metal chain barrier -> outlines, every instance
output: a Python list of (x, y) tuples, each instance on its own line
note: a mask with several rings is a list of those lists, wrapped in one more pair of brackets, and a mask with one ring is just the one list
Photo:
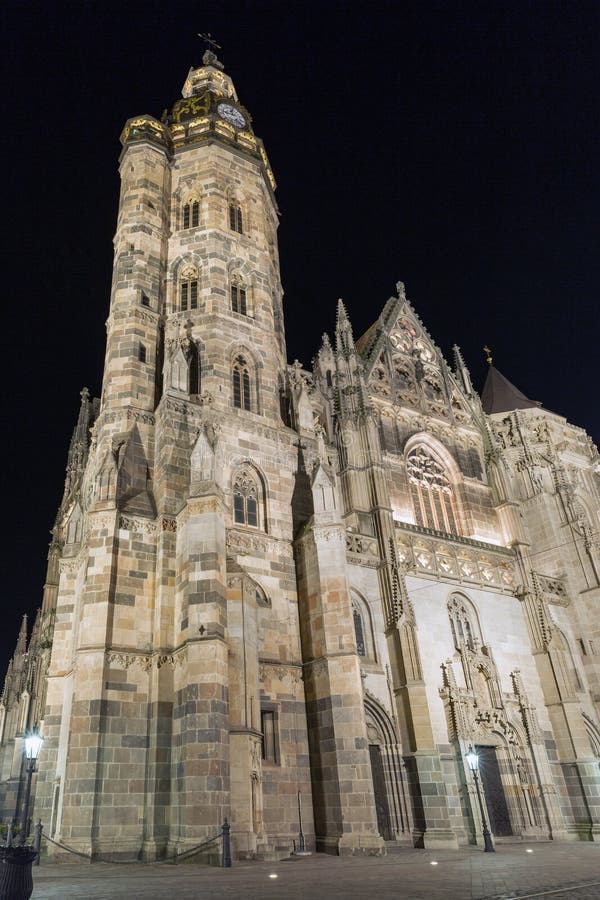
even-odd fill
[[(161, 864), (179, 860), (192, 855), (222, 838), (223, 840), (222, 867), (231, 867), (230, 842), (230, 826), (226, 818), (221, 829), (218, 833), (199, 844), (182, 852), (163, 859), (152, 861), (152, 864)], [(101, 862), (109, 864), (125, 864), (130, 865), (136, 861), (118, 859), (114, 860), (98, 858), (74, 849), (62, 843), (55, 841), (46, 834), (42, 834), (41, 837), (55, 846), (72, 854), (91, 862)]]

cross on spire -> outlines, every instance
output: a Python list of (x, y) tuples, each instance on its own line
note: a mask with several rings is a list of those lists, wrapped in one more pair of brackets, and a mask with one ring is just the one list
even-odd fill
[(222, 49), (220, 44), (215, 40), (211, 34), (209, 32), (205, 33), (198, 33), (198, 37), (202, 40), (206, 47), (202, 59), (203, 66), (212, 66), (220, 69), (224, 68), (222, 63), (218, 59), (215, 50)]
[(198, 33), (198, 37), (203, 41), (206, 46), (208, 50), (222, 49), (221, 45), (214, 39), (210, 32), (205, 33)]

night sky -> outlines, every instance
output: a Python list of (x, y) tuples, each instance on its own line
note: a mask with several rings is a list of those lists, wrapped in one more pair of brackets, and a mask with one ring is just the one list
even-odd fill
[(333, 329), (336, 298), (344, 297), (357, 336), (374, 321), (399, 280), (435, 340), (449, 358), (451, 345), (458, 342), (479, 387), (485, 375), (484, 343), (493, 347), (495, 365), (525, 393), (600, 438), (600, 417), (595, 388), (599, 319), (595, 309), (600, 288), (599, 237), (598, 115), (600, 3), (443, 3), (219, 2), (214, 4), (10, 2), (1, 9), (3, 84), (2, 384), (4, 513), (0, 679), (15, 642), (20, 616), (40, 606), (49, 533), (62, 493), (66, 453), (84, 384), (97, 396), (101, 382), (118, 194), (119, 135), (126, 119), (141, 112), (159, 116), (178, 99), (190, 65), (200, 65), (203, 49), (195, 33), (210, 30), (224, 47), (219, 54), (268, 151), (278, 184), (279, 236), (289, 359), (309, 365), (323, 331)]

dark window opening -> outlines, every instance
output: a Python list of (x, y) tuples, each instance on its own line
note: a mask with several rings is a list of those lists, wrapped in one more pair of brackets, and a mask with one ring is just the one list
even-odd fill
[(233, 372), (233, 403), (235, 407), (250, 411), (251, 409), (251, 389), (250, 376), (247, 364), (242, 357), (238, 357), (234, 363)]
[(138, 350), (138, 358), (141, 363), (146, 363), (147, 359), (147, 351), (145, 345), (140, 343)]
[(229, 219), (230, 229), (241, 234), (243, 233), (243, 221), (241, 208), (235, 204), (230, 204), (229, 209)]
[(246, 519), (245, 512), (245, 505), (244, 498), (241, 494), (235, 493), (234, 496), (234, 522), (241, 524), (245, 524)]
[(231, 303), (232, 311), (243, 315), (247, 315), (247, 307), (246, 292), (245, 288), (238, 285), (231, 285)]
[(199, 227), (199, 201), (193, 201), (193, 202), (184, 204), (183, 209), (183, 228), (186, 229)]
[(354, 608), (353, 613), (354, 626), (357, 651), (360, 656), (366, 656), (366, 649), (364, 637), (363, 622), (359, 611)]
[(182, 281), (180, 287), (180, 309), (185, 312), (188, 308), (193, 310), (198, 308), (198, 281), (195, 279), (187, 281)]

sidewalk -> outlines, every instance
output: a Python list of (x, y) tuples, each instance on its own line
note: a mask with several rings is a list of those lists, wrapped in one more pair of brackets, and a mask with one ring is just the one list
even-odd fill
[(529, 896), (566, 887), (565, 891), (544, 895), (550, 900), (600, 900), (600, 844), (586, 843), (562, 844), (500, 845), (495, 854), (484, 854), (481, 849), (472, 847), (438, 853), (409, 849), (398, 855), (381, 858), (340, 858), (317, 854), (307, 858), (271, 863), (242, 862), (227, 870), (189, 864), (173, 865), (45, 863), (34, 869), (34, 890), (31, 900), (140, 900), (150, 898), (173, 900), (307, 900), (432, 900), (495, 900)]

